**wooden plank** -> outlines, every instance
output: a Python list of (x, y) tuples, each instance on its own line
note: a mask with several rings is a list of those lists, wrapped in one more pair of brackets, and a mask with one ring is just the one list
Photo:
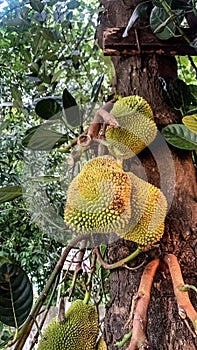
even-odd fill
[[(113, 28), (105, 28), (103, 31), (103, 39), (102, 48), (105, 55), (135, 55), (141, 53), (149, 54), (153, 53), (172, 56), (177, 55), (186, 55), (197, 56), (197, 51), (188, 44), (183, 37), (178, 37), (163, 41), (157, 39), (155, 35), (151, 31), (149, 28), (130, 29), (128, 37), (123, 38), (122, 35), (125, 28), (119, 28), (115, 27)], [(191, 41), (195, 39), (197, 33), (191, 33), (191, 30), (185, 31)]]

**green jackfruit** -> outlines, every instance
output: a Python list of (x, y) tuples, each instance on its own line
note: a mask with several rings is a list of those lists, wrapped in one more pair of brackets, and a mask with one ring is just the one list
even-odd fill
[(93, 159), (87, 162), (80, 173), (74, 178), (69, 187), (67, 194), (67, 201), (64, 214), (64, 219), (67, 225), (75, 230), (75, 231), (87, 233), (99, 232), (104, 233), (115, 232), (119, 230), (124, 229), (125, 225), (129, 222), (131, 214), (130, 200), (131, 186), (131, 182), (128, 174), (124, 172), (121, 166), (113, 159), (104, 156)]
[(65, 315), (65, 320), (59, 324), (56, 320), (52, 320), (51, 322), (44, 332), (38, 347), (38, 350), (96, 350), (96, 343), (99, 331), (98, 315), (95, 305), (88, 305), (84, 304), (82, 300), (76, 300), (72, 304), (68, 310)]
[(132, 185), (131, 198), (131, 205), (132, 209), (130, 222), (127, 228), (125, 227), (125, 233), (120, 235), (125, 239), (135, 242), (142, 246), (150, 245), (160, 240), (164, 232), (164, 222), (166, 214), (167, 208), (167, 203), (166, 199), (164, 195), (160, 189), (145, 181), (139, 178), (132, 173), (128, 173), (130, 177)]
[(152, 109), (145, 99), (136, 95), (134, 95), (121, 98), (121, 97), (115, 102), (113, 107), (110, 112), (116, 119), (120, 126), (121, 127), (115, 128), (108, 127), (105, 133), (106, 139), (109, 145), (108, 147), (111, 153), (116, 156), (120, 156), (126, 159), (135, 155), (139, 153), (152, 142), (155, 138), (157, 134), (157, 127), (154, 121)]

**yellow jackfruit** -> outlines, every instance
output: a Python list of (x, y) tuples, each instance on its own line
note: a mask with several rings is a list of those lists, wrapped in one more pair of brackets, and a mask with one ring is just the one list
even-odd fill
[(97, 348), (95, 349), (100, 350), (107, 350), (107, 346), (105, 341), (104, 341), (103, 337), (101, 337), (97, 345)]
[(75, 231), (87, 233), (99, 232), (104, 233), (115, 232), (118, 230), (124, 229), (125, 225), (129, 222), (131, 214), (130, 200), (131, 186), (131, 181), (127, 173), (124, 172), (121, 166), (113, 158), (103, 156), (93, 159), (87, 162), (80, 173), (74, 178), (69, 187), (67, 194), (67, 201), (64, 214), (64, 219), (67, 225), (75, 230)]
[(166, 214), (167, 208), (167, 203), (166, 199), (164, 195), (160, 189), (145, 181), (139, 178), (132, 173), (128, 173), (130, 177), (132, 185), (131, 200), (131, 217), (130, 222), (128, 226), (125, 231), (126, 233), (120, 235), (125, 239), (135, 242), (142, 246), (150, 245), (158, 241), (162, 236), (164, 232), (164, 222)]
[(87, 233), (99, 232), (102, 233), (109, 233), (114, 232), (119, 236), (123, 238), (137, 243), (142, 246), (148, 245), (157, 241), (162, 237), (164, 230), (164, 223), (167, 207), (166, 199), (160, 189), (130, 173), (124, 172), (121, 166), (114, 159), (105, 156), (93, 159), (88, 162), (77, 176), (71, 183), (68, 191), (64, 217), (65, 223), (76, 231)]
[(120, 155), (122, 157), (126, 159), (135, 155), (139, 153), (152, 142), (155, 138), (157, 134), (157, 127), (154, 121), (152, 109), (145, 99), (136, 95), (132, 95), (134, 96), (121, 97), (115, 102), (111, 111), (110, 112), (116, 119), (120, 126), (121, 127), (115, 128), (108, 127), (105, 133), (106, 139), (109, 145), (108, 147), (111, 153), (116, 156)]
[(65, 320), (59, 324), (54, 318), (44, 332), (38, 347), (38, 350), (95, 350), (99, 329), (98, 316), (96, 308), (94, 305), (88, 305), (84, 304), (82, 300), (76, 300), (72, 304), (68, 310), (65, 315)]

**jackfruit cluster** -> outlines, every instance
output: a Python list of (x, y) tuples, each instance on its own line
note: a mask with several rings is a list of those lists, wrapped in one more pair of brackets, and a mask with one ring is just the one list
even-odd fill
[(108, 147), (112, 155), (119, 156), (123, 157), (125, 159), (133, 156), (139, 153), (152, 142), (155, 138), (157, 134), (157, 127), (154, 121), (152, 109), (145, 99), (136, 95), (132, 95), (134, 96), (121, 97), (115, 102), (111, 111), (110, 112), (116, 119), (120, 126), (121, 127), (115, 128), (108, 127), (105, 133), (105, 136), (108, 143)]
[(90, 305), (84, 304), (82, 300), (75, 300), (71, 305), (65, 315), (65, 320), (61, 323), (54, 319), (51, 322), (44, 332), (38, 347), (38, 350), (96, 350), (96, 343), (99, 331), (98, 315), (95, 305)]
[(64, 214), (64, 219), (67, 225), (79, 232), (90, 233), (97, 232), (106, 233), (115, 232), (124, 228), (127, 223), (129, 222), (131, 213), (130, 202), (131, 182), (128, 174), (124, 172), (121, 166), (114, 160), (108, 157), (98, 157), (87, 162), (80, 173), (74, 178), (69, 187), (67, 194), (67, 201)]
[(164, 223), (167, 207), (166, 199), (160, 189), (130, 173), (124, 172), (121, 166), (113, 159), (109, 157), (99, 157), (89, 161), (84, 167), (77, 177), (73, 180), (69, 186), (64, 218), (66, 224), (76, 231), (87, 233), (92, 233), (96, 232), (105, 233), (115, 232), (118, 235), (123, 238), (137, 243), (141, 246), (152, 244), (157, 241), (162, 237), (164, 230)]

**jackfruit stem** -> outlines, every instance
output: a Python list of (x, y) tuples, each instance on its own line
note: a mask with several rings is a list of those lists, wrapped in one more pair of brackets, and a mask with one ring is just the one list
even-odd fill
[[(181, 271), (179, 263), (175, 255), (171, 254), (167, 254), (164, 258), (164, 261), (168, 267), (170, 272), (173, 284), (174, 293), (177, 301), (178, 309), (180, 317), (185, 321), (187, 316), (192, 323), (196, 334), (197, 334), (197, 312), (194, 308), (190, 301), (188, 292), (186, 290), (185, 292), (181, 291), (181, 287), (184, 286), (184, 282)], [(187, 326), (187, 321), (186, 324)]]
[(125, 258), (122, 259), (112, 264), (109, 264), (104, 261), (100, 251), (99, 247), (95, 247), (94, 250), (96, 254), (97, 258), (103, 268), (111, 270), (120, 267), (124, 267), (124, 265), (134, 259), (142, 252), (142, 248), (139, 246), (138, 245), (137, 249)]

